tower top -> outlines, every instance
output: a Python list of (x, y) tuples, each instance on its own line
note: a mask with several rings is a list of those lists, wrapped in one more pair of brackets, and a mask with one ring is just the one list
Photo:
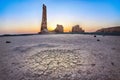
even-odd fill
[(43, 3), (43, 8), (45, 6), (46, 7), (45, 3), (44, 5)]

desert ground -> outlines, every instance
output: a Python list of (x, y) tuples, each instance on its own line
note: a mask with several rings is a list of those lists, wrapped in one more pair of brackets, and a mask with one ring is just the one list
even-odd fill
[[(95, 37), (92, 35), (72, 34), (51, 34), (49, 35), (45, 34), (47, 35), (40, 35), (22, 36), (18, 36), (0, 37), (0, 80), (120, 80), (120, 36), (106, 36), (98, 35)], [(6, 41), (11, 41), (11, 43), (6, 43)]]

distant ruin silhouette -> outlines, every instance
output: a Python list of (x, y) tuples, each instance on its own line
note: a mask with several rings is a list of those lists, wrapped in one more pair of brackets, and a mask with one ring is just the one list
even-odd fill
[(42, 16), (41, 29), (41, 33), (48, 33), (47, 24), (47, 8), (45, 4), (43, 4), (42, 11)]
[(58, 33), (63, 33), (64, 31), (63, 25), (61, 25), (57, 24), (57, 26), (55, 30), (54, 31)]
[[(47, 8), (46, 5), (44, 3), (42, 7), (42, 22), (41, 22), (41, 30), (40, 30), (41, 32), (38, 33), (48, 33), (49, 32), (47, 28)], [(52, 31), (60, 33), (59, 32), (64, 32), (64, 29), (62, 25), (57, 25), (57, 27), (55, 28), (55, 30)], [(77, 32), (85, 32), (81, 28), (75, 28), (75, 30), (71, 32), (75, 32), (75, 30), (76, 30)], [(77, 31), (76, 29), (78, 29)], [(74, 28), (74, 27), (73, 27)]]
[(84, 32), (84, 30), (78, 25), (76, 25), (72, 27), (72, 32), (78, 32), (76, 33), (80, 32)]

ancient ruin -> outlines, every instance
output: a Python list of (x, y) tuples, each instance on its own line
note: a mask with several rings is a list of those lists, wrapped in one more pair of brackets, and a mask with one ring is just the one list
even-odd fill
[(60, 33), (64, 32), (63, 25), (61, 25), (57, 24), (57, 26), (55, 30), (55, 32), (59, 32)]
[(46, 5), (43, 4), (42, 11), (42, 16), (41, 29), (41, 33), (48, 33), (47, 24), (47, 9)]
[[(47, 8), (45, 4), (43, 4), (42, 11), (42, 17), (41, 28), (39, 33), (48, 33), (47, 24)], [(84, 32), (84, 30), (78, 25), (76, 25), (72, 27), (72, 32)], [(57, 24), (57, 26), (55, 30), (54, 31), (54, 32), (59, 33), (63, 33), (64, 31), (63, 25), (61, 25)]]
[(84, 30), (80, 27), (78, 26), (80, 25), (76, 25), (72, 27), (72, 32), (84, 32)]

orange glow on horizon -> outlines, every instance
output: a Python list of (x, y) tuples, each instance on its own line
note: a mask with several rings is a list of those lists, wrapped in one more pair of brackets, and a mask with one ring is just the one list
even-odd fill
[[(40, 27), (35, 27), (31, 28), (31, 26), (29, 29), (23, 28), (25, 29), (22, 28), (9, 31), (6, 32), (9, 32), (22, 33), (35, 33), (40, 32)], [(97, 29), (86, 28), (82, 27), (83, 30), (85, 30), (85, 32), (93, 32), (97, 30)], [(67, 27), (63, 26), (64, 28), (64, 32), (71, 32), (72, 30), (72, 25), (71, 27)], [(48, 30), (51, 31), (55, 30), (56, 27), (48, 27)]]
[[(30, 26), (19, 26), (21, 25), (17, 26), (14, 28), (9, 29), (5, 29), (3, 30), (6, 34), (13, 33), (23, 34), (26, 33), (36, 33), (40, 32), (41, 27), (38, 25), (32, 26), (34, 25)], [(101, 28), (99, 27), (91, 27), (83, 25), (80, 25), (80, 27), (84, 30), (86, 31), (84, 32), (93, 32)], [(74, 26), (74, 24), (70, 25), (63, 25), (64, 29), (64, 32), (71, 32), (72, 30), (72, 26)], [(51, 31), (56, 30), (54, 29), (58, 26), (55, 26), (58, 24), (50, 25), (52, 24), (48, 24), (48, 30)]]

